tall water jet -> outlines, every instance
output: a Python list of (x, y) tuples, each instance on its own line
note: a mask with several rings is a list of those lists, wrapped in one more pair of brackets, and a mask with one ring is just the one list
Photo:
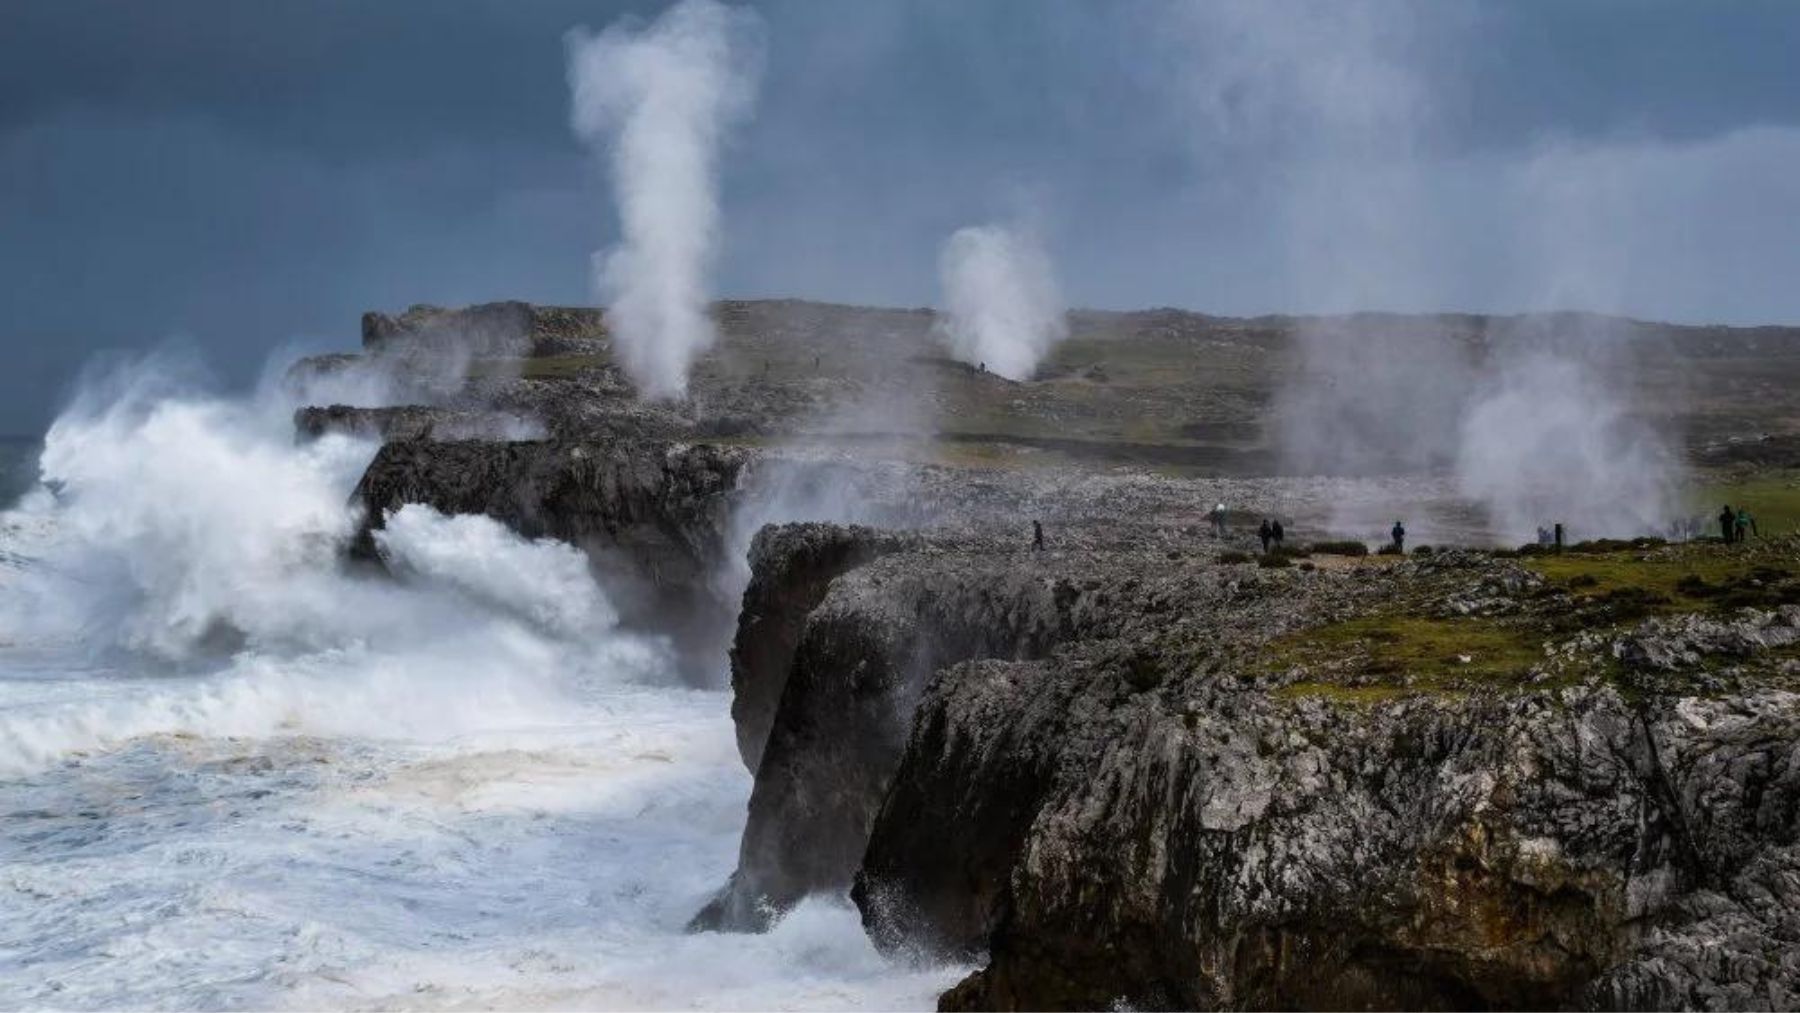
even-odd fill
[(692, 361), (715, 341), (715, 328), (707, 312), (709, 276), (719, 248), (718, 152), (726, 131), (749, 114), (761, 71), (762, 21), (756, 13), (707, 0), (683, 0), (647, 26), (626, 19), (595, 35), (580, 27), (566, 35), (572, 129), (609, 167), (623, 237), (618, 247), (594, 257), (594, 288), (604, 302), (621, 364), (645, 398), (671, 398), (684, 396)]
[(939, 327), (955, 358), (1013, 380), (1028, 379), (1047, 352), (1069, 332), (1063, 302), (1052, 263), (1034, 234), (1024, 229), (995, 224), (962, 228), (949, 237), (940, 254), (939, 267), (947, 312)]

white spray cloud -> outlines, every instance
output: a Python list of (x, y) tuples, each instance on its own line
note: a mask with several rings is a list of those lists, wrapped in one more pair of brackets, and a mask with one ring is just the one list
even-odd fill
[(607, 315), (624, 369), (647, 398), (682, 397), (693, 360), (716, 339), (707, 309), (709, 276), (719, 245), (717, 154), (725, 131), (749, 112), (761, 70), (761, 19), (753, 12), (706, 0), (683, 0), (646, 27), (623, 21), (596, 35), (577, 28), (567, 35), (568, 76), (572, 94), (571, 124), (577, 137), (608, 156), (623, 236), (619, 247), (595, 258), (597, 291), (609, 304)]
[(1064, 305), (1052, 263), (1034, 234), (1025, 229), (994, 224), (962, 228), (950, 236), (940, 254), (939, 267), (947, 314), (939, 326), (955, 358), (1012, 379), (1028, 379), (1046, 353), (1069, 332)]
[(296, 444), (288, 401), (267, 401), (281, 386), (269, 385), (258, 398), (237, 399), (196, 392), (154, 359), (95, 382), (49, 430), (40, 462), (41, 485), (15, 509), (0, 515), (0, 536), (17, 559), (0, 584), (0, 645), (49, 657), (81, 656), (80, 668), (193, 672), (198, 680), (108, 684), (105, 692), (64, 694), (52, 680), (41, 704), (6, 708), (0, 716), (0, 771), (31, 768), (63, 754), (162, 732), (260, 736), (290, 732), (434, 738), (521, 722), (555, 720), (565, 706), (569, 678), (591, 674), (600, 684), (617, 685), (660, 679), (670, 664), (665, 640), (620, 630), (616, 610), (574, 546), (526, 539), (484, 516), (448, 517), (420, 505), (397, 510), (378, 539), (398, 580), (362, 576), (343, 567), (343, 552), (360, 519), (349, 498), (376, 445), (335, 434)]
[(1679, 502), (1671, 475), (1676, 473), (1670, 452), (1658, 435), (1626, 414), (1621, 399), (1600, 380), (1597, 371), (1567, 356), (1537, 351), (1521, 353), (1489, 374), (1460, 424), (1456, 473), (1463, 493), (1489, 506), (1491, 527), (1520, 541), (1539, 526), (1567, 522), (1576, 537), (1660, 531), (1675, 514)]
[[(1195, 55), (1187, 78), (1203, 158), (1251, 156), (1268, 165), (1264, 185), (1277, 189), (1295, 300), (1307, 306), (1335, 310), (1451, 305), (1470, 296), (1446, 288), (1437, 263), (1466, 261), (1472, 245), (1499, 265), (1491, 284), (1529, 305), (1614, 306), (1631, 253), (1594, 222), (1619, 210), (1613, 177), (1561, 152), (1507, 182), (1508, 216), (1501, 228), (1477, 236), (1444, 228), (1433, 208), (1446, 176), (1459, 178), (1453, 156), (1438, 147), (1440, 119), (1459, 94), (1458, 54), (1473, 49), (1467, 8), (1396, 1), (1311, 4), (1307, 16), (1256, 2), (1181, 5), (1172, 23)], [(1634, 365), (1652, 350), (1617, 341), (1595, 317), (1570, 316), (1481, 327), (1464, 317), (1410, 322), (1387, 318), (1299, 322), (1294, 339), (1295, 357), (1275, 405), (1274, 436), (1290, 469), (1347, 473), (1445, 468), (1488, 515), (1495, 534), (1528, 538), (1539, 525), (1568, 522), (1580, 537), (1641, 534), (1670, 521), (1679, 469), (1661, 433), (1634, 410)]]

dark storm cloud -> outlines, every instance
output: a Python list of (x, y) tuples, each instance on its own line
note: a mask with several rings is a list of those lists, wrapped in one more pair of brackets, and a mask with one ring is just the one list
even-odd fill
[[(1554, 197), (1641, 252), (1616, 278), (1566, 296), (1645, 315), (1739, 320), (1800, 317), (1791, 279), (1800, 259), (1777, 225), (1800, 211), (1792, 164), (1800, 87), (1786, 43), (1800, 34), (1800, 8), (1777, 3), (1709, 7), (1672, 3), (1404, 5), (1367, 40), (1371, 59), (1406, 60), (1434, 107), (1430, 125), (1372, 124), (1417, 143), (1421, 167), (1406, 194), (1408, 251), (1354, 292), (1316, 284), (1325, 256), (1296, 265), (1294, 250), (1377, 242), (1368, 218), (1326, 205), (1296, 234), (1296, 194), (1330, 193), (1307, 180), (1323, 166), (1310, 139), (1245, 128), (1272, 80), (1252, 65), (1224, 78), (1203, 65), (1217, 5), (1169, 2), (833, 3), (760, 3), (768, 28), (768, 67), (754, 120), (732, 138), (725, 160), (725, 292), (909, 304), (934, 301), (936, 246), (956, 228), (1027, 207), (1042, 218), (1072, 302), (1116, 306), (1170, 303), (1228, 312), (1367, 305), (1513, 310), (1559, 297), (1520, 272), (1517, 243), (1470, 241)], [(40, 425), (82, 360), (96, 350), (191, 337), (228, 377), (248, 377), (275, 345), (350, 346), (361, 309), (509, 297), (585, 302), (589, 255), (616, 232), (604, 187), (568, 130), (562, 32), (660, 11), (661, 3), (309, 2), (13, 0), (0, 9), (0, 325), (10, 365), (0, 383), (0, 432)], [(1291, 102), (1281, 114), (1303, 125), (1312, 112)], [(1287, 8), (1299, 25), (1317, 9)]]

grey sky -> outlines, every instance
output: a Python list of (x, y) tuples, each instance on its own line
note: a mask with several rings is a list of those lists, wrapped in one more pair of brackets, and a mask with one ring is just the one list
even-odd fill
[[(723, 159), (726, 244), (718, 291), (911, 305), (936, 302), (935, 252), (957, 227), (1024, 213), (1041, 223), (1072, 303), (1116, 307), (1170, 304), (1226, 313), (1357, 308), (1513, 310), (1565, 305), (1687, 321), (1800, 321), (1800, 126), (1800, 4), (1655, 2), (1303, 4), (1004, 2), (833, 3), (757, 3), (767, 23), (767, 67), (755, 114)], [(588, 302), (588, 256), (615, 238), (604, 180), (569, 132), (561, 34), (577, 23), (599, 28), (627, 11), (654, 16), (661, 3), (388, 0), (384, 2), (9, 0), (0, 11), (0, 334), (9, 355), (0, 382), (0, 433), (41, 426), (93, 352), (191, 339), (226, 377), (249, 376), (276, 346), (351, 347), (361, 309), (510, 298)]]

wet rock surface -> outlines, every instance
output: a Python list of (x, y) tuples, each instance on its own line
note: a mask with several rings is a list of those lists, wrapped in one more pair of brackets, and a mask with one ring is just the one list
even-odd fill
[[(1558, 625), (1593, 605), (1524, 562), (1468, 553), (1266, 569), (1116, 544), (1034, 554), (970, 535), (927, 535), (834, 578), (805, 623), (763, 756), (737, 877), (700, 923), (753, 928), (805, 891), (838, 889), (848, 875), (872, 936), (890, 950), (987, 958), (987, 966), (944, 997), (944, 1008), (1244, 1007), (1267, 1008), (1784, 1008), (1796, 989), (1796, 833), (1800, 831), (1800, 695), (1790, 651), (1800, 630), (1800, 607), (1720, 609), (1630, 621), (1609, 632)], [(1433, 632), (1484, 631), (1486, 652), (1494, 623), (1539, 640), (1513, 671), (1462, 654), (1412, 670), (1384, 668), (1380, 642), (1315, 661), (1305, 648), (1316, 633), (1417, 619)], [(1500, 599), (1513, 607), (1472, 616), (1442, 603)], [(1714, 669), (1733, 669), (1730, 693), (1706, 693)], [(803, 540), (855, 540), (858, 532), (812, 528)]]

